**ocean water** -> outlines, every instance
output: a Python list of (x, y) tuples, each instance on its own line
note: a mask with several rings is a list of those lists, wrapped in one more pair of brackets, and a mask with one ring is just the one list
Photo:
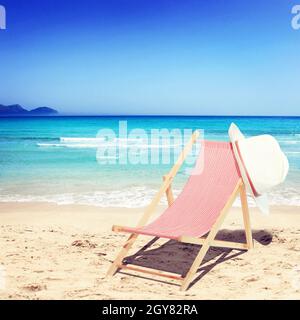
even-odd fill
[[(99, 153), (97, 161), (97, 150), (104, 142), (97, 135), (98, 131), (105, 128), (113, 130), (118, 133), (119, 121), (127, 121), (128, 131), (138, 128), (142, 129), (149, 133), (151, 129), (203, 129), (205, 139), (224, 141), (228, 141), (227, 131), (231, 122), (235, 122), (247, 136), (262, 134), (271, 134), (276, 137), (289, 160), (290, 169), (286, 182), (275, 188), (269, 195), (271, 205), (300, 205), (300, 117), (294, 117), (50, 117), (38, 118), (0, 118), (0, 202), (16, 201), (23, 202), (37, 201), (42, 202), (51, 202), (59, 204), (85, 204), (106, 207), (139, 207), (147, 205), (162, 182), (162, 176), (170, 170), (172, 163), (140, 164), (130, 164), (99, 163)], [(183, 166), (174, 182), (175, 194), (179, 193), (188, 176), (189, 166)], [(148, 141), (143, 141), (141, 145), (145, 152), (159, 147)], [(108, 154), (107, 159), (117, 162), (118, 154), (114, 155)], [(112, 149), (121, 141), (115, 140), (110, 142)], [(129, 142), (134, 146), (138, 141)]]

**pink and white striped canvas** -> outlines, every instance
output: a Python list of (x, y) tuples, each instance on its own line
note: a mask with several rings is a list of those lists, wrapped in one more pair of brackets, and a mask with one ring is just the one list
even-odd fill
[(143, 227), (137, 228), (125, 228), (123, 231), (172, 239), (176, 239), (182, 236), (200, 237), (206, 234), (211, 229), (235, 188), (240, 178), (240, 174), (233, 152), (231, 143), (226, 142), (202, 141), (201, 146), (201, 152), (204, 152), (204, 157), (199, 156), (196, 166), (204, 165), (202, 172), (196, 175), (192, 174), (189, 178), (183, 190), (171, 206), (166, 209), (155, 221)]

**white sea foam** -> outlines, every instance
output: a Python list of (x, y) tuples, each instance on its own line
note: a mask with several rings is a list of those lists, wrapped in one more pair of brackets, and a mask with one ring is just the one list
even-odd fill
[(113, 141), (118, 142), (141, 142), (145, 141), (144, 139), (140, 138), (114, 138)]
[(90, 148), (94, 148), (94, 149), (99, 147), (99, 145), (94, 143), (95, 144), (90, 143), (84, 144), (83, 143), (79, 144), (80, 143), (75, 144), (59, 143), (37, 143), (38, 148), (39, 147), (50, 148), (77, 148), (81, 149)]
[[(45, 195), (6, 195), (2, 193), (0, 196), (0, 202), (44, 202), (55, 203), (59, 205), (75, 204), (96, 206), (99, 207), (111, 207), (138, 208), (147, 206), (153, 198), (157, 191), (154, 189), (146, 187), (130, 187), (132, 188), (121, 190), (108, 190), (80, 193), (69, 193)], [(293, 188), (285, 188), (281, 189), (278, 189), (269, 194), (270, 205), (300, 206), (300, 198), (299, 191)], [(249, 197), (249, 206), (254, 208), (255, 204), (253, 199)], [(234, 203), (235, 208), (241, 206), (239, 198)], [(167, 205), (166, 197), (163, 197), (160, 204)], [(181, 192), (176, 188), (173, 193), (175, 197)]]
[[(115, 191), (100, 191), (77, 194), (75, 193), (55, 194), (49, 195), (0, 195), (0, 202), (43, 202), (54, 203), (60, 205), (74, 204), (98, 206), (99, 207), (114, 207), (135, 208), (147, 206), (155, 194), (156, 190), (149, 189), (141, 187), (136, 187), (129, 190)], [(162, 199), (162, 204), (167, 204), (166, 199)]]
[(121, 149), (137, 148), (142, 150), (155, 149), (172, 149), (179, 148), (183, 145), (179, 144), (148, 144), (143, 142), (143, 140), (125, 140), (121, 143), (122, 140), (116, 139), (114, 141), (108, 142), (93, 140), (83, 141), (85, 140), (79, 141), (74, 142), (65, 140), (60, 143), (37, 143), (37, 147), (54, 148), (95, 148), (93, 149), (102, 148), (115, 148), (117, 147)]
[(106, 139), (103, 137), (92, 138), (80, 137), (60, 137), (60, 141), (66, 143), (64, 142), (79, 143), (95, 143), (104, 141)]

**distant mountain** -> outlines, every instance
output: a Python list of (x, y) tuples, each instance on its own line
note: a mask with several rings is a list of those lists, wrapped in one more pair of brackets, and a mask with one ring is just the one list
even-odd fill
[(53, 115), (58, 114), (58, 111), (54, 109), (47, 107), (39, 107), (35, 109), (34, 109), (30, 111), (29, 110), (30, 115)]
[(0, 104), (0, 117), (3, 116), (42, 116), (57, 115), (58, 111), (54, 109), (46, 107), (41, 107), (31, 110), (30, 111), (17, 104), (13, 105), (6, 106)]
[(19, 105), (17, 104), (13, 105), (5, 106), (4, 105), (0, 105), (0, 115), (24, 115), (28, 113), (28, 111)]

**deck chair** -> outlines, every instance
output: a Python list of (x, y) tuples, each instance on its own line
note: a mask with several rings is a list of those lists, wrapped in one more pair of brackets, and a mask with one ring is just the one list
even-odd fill
[[(246, 192), (233, 152), (232, 146), (230, 142), (201, 141), (201, 152), (204, 152), (204, 156), (197, 159), (196, 167), (202, 161), (203, 169), (200, 174), (192, 174), (189, 178), (180, 195), (174, 201), (171, 185), (174, 178), (192, 147), (199, 137), (199, 133), (195, 131), (190, 140), (183, 150), (174, 166), (168, 174), (164, 176), (162, 186), (147, 209), (136, 227), (113, 226), (113, 231), (131, 233), (117, 257), (108, 270), (107, 276), (111, 276), (121, 269), (144, 272), (149, 274), (162, 276), (180, 281), (182, 291), (186, 290), (189, 286), (210, 247), (218, 247), (242, 250), (250, 250), (253, 246)], [(123, 260), (139, 235), (144, 235), (175, 240), (185, 243), (201, 245), (199, 252), (187, 273), (183, 275), (173, 274), (148, 268), (134, 266)], [(246, 243), (240, 243), (217, 240), (215, 238), (231, 206), (238, 195), (240, 195), (245, 229)], [(146, 224), (164, 194), (166, 194), (168, 202), (168, 208), (157, 218), (153, 222)]]

